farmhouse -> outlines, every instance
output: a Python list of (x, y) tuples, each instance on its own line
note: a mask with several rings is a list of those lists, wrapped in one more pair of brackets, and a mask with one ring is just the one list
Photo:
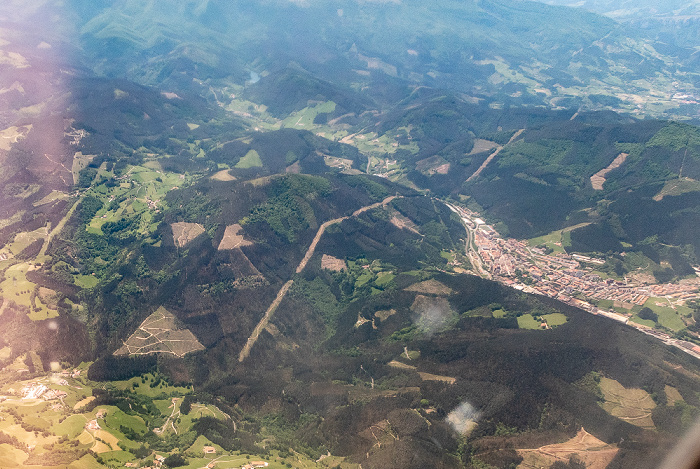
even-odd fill
[(101, 428), (96, 419), (93, 419), (86, 424), (85, 428), (88, 430), (100, 430)]

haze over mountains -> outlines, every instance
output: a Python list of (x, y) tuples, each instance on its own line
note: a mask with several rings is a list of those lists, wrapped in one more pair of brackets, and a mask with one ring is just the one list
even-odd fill
[[(103, 7), (80, 4), (80, 38), (91, 61), (87, 64), (100, 73), (128, 77), (145, 84), (159, 85), (183, 72), (192, 76), (195, 65), (200, 78), (228, 76), (240, 83), (250, 69), (257, 73), (274, 72), (292, 62), (322, 78), (358, 89), (371, 84), (365, 92), (371, 96), (388, 86), (398, 93), (407, 86), (423, 85), (451, 89), (499, 104), (543, 104), (555, 106), (594, 108), (602, 105), (654, 115), (697, 115), (677, 95), (696, 95), (697, 79), (692, 43), (670, 44), (636, 28), (576, 9), (552, 7), (533, 2), (372, 2), (265, 2), (233, 5), (214, 2), (182, 2), (174, 8), (163, 2), (147, 3), (122, 1)], [(608, 103), (601, 96), (618, 98)]]
[[(527, 1), (302, 1), (9, 1), (0, 6), (0, 437), (0, 467), (146, 467), (167, 456), (165, 467), (239, 467), (261, 458), (274, 467), (606, 467), (654, 467), (700, 413), (699, 300), (700, 152), (697, 57), (692, 36), (693, 10), (661, 9), (655, 20), (646, 3), (615, 17), (627, 4), (583, 4), (600, 13)], [(495, 243), (516, 237), (545, 269), (518, 263), (507, 276), (483, 268), (502, 248), (477, 250), (476, 232)], [(560, 279), (567, 303), (533, 292), (550, 273)], [(592, 296), (576, 289), (581, 278), (622, 293), (614, 298)], [(587, 303), (619, 321), (592, 315), (570, 305)], [(632, 287), (649, 290), (638, 305), (625, 295)], [(691, 25), (673, 34), (670, 21)]]

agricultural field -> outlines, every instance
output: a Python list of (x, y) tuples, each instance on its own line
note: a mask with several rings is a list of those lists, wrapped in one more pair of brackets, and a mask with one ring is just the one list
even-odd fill
[(116, 223), (123, 219), (137, 220), (135, 230), (142, 235), (146, 235), (155, 231), (157, 225), (154, 221), (154, 215), (162, 210), (165, 206), (164, 199), (167, 192), (185, 184), (192, 178), (183, 175), (165, 172), (147, 167), (149, 161), (143, 166), (130, 166), (121, 177), (112, 172), (105, 170), (100, 170), (95, 181), (85, 192), (84, 196), (93, 196), (100, 200), (103, 205), (88, 224), (86, 230), (95, 234), (103, 234), (102, 227), (108, 222)]
[(517, 321), (519, 329), (540, 329), (541, 322), (537, 321), (531, 314), (525, 314), (517, 317)]
[(53, 318), (58, 316), (58, 312), (54, 309), (49, 309), (47, 305), (43, 303), (40, 296), (35, 293), (37, 286), (26, 278), (27, 272), (35, 268), (32, 264), (22, 262), (10, 266), (5, 272), (5, 278), (0, 284), (0, 294), (9, 301), (14, 301), (17, 305), (25, 307), (30, 311), (28, 315), (34, 321)]
[[(0, 466), (4, 469), (21, 468), (25, 462), (38, 469), (61, 467), (73, 469), (95, 469), (107, 467), (122, 467), (129, 462), (141, 467), (151, 465), (155, 455), (183, 454), (186, 460), (185, 468), (198, 469), (214, 462), (232, 467), (239, 467), (253, 461), (267, 461), (270, 468), (283, 469), (290, 467), (313, 468), (341, 467), (347, 469), (356, 469), (357, 465), (346, 463), (343, 458), (328, 455), (318, 462), (300, 453), (289, 451), (284, 454), (276, 450), (263, 455), (237, 450), (226, 450), (203, 435), (196, 435), (192, 429), (199, 419), (207, 417), (223, 422), (231, 417), (212, 404), (193, 402), (187, 414), (180, 412), (184, 397), (192, 393), (192, 388), (170, 385), (160, 376), (149, 373), (124, 381), (113, 381), (108, 384), (90, 381), (86, 377), (89, 362), (77, 368), (61, 370), (28, 380), (22, 380), (0, 386), (0, 433), (15, 437), (12, 444), (0, 443)], [(90, 395), (94, 389), (106, 389), (115, 396), (123, 396), (130, 404), (102, 404)], [(186, 442), (186, 446), (167, 450), (169, 440)], [(137, 402), (142, 406), (138, 412), (131, 409)], [(205, 452), (205, 447), (212, 447), (213, 451)], [(149, 447), (153, 445), (159, 448), (155, 451)]]
[(601, 377), (600, 384), (600, 388), (604, 397), (604, 401), (601, 405), (603, 409), (611, 415), (621, 419), (629, 423), (643, 428), (654, 429), (655, 427), (651, 417), (652, 411), (656, 406), (650, 394), (641, 389), (629, 389), (624, 387), (618, 382), (609, 378)]
[[(658, 317), (658, 321), (654, 321), (649, 319), (643, 319), (635, 314), (631, 320), (636, 323), (645, 325), (654, 328), (657, 324), (671, 331), (677, 332), (683, 329), (687, 326), (683, 319), (692, 316), (692, 310), (686, 306), (679, 305), (670, 303), (666, 298), (655, 298), (653, 297), (648, 299), (643, 307), (651, 309)], [(635, 308), (634, 312), (638, 314), (640, 308)]]
[(281, 127), (289, 127), (297, 129), (314, 130), (319, 126), (313, 123), (318, 114), (331, 113), (335, 111), (336, 105), (333, 101), (325, 101), (327, 102), (319, 103), (312, 107), (307, 107), (291, 114), (281, 122)]
[(235, 168), (243, 169), (247, 169), (255, 167), (262, 167), (263, 163), (257, 151), (251, 149), (246, 155), (241, 158), (235, 166)]
[(547, 323), (549, 327), (554, 327), (562, 325), (566, 323), (568, 319), (564, 314), (560, 313), (550, 313), (552, 314), (541, 315), (541, 319)]

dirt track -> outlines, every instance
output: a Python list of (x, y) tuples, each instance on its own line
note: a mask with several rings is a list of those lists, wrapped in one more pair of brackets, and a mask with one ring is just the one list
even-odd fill
[[(482, 164), (467, 180), (468, 182), (474, 179), (480, 175), (480, 174), (488, 165), (500, 152), (504, 147), (499, 145), (496, 150), (488, 156), (488, 157)], [(506, 145), (512, 143), (516, 138), (520, 136), (525, 129), (520, 129), (511, 137)]]
[[(277, 308), (293, 283), (293, 280), (288, 280), (279, 291), (275, 299), (268, 308), (263, 317), (253, 331), (239, 355), (239, 362), (243, 362), (249, 355), (252, 347), (257, 340), (260, 334), (267, 326), (274, 312)], [(364, 212), (387, 204), (398, 196), (390, 196), (379, 202), (361, 208), (357, 210), (351, 215), (330, 220), (322, 224), (319, 228), (315, 236), (304, 257), (296, 269), (296, 273), (301, 273), (315, 252), (316, 247), (327, 227), (333, 224), (338, 223), (348, 218), (357, 216)]]

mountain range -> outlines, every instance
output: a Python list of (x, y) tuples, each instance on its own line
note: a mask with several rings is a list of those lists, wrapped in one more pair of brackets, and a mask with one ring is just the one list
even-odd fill
[[(694, 125), (698, 116), (696, 55), (689, 26), (668, 41), (669, 24), (694, 22), (693, 10), (648, 10), (654, 5), (591, 1), (574, 8), (527, 1), (219, 1), (39, 1), (0, 5), (0, 467), (145, 467), (162, 463), (166, 467), (243, 466), (259, 459), (274, 467), (654, 467), (700, 413), (699, 318), (700, 130)], [(508, 288), (476, 260), (495, 254), (499, 239), (511, 246), (519, 239), (535, 259), (573, 264), (566, 278), (593, 278), (621, 289), (679, 285), (683, 293), (646, 297), (643, 303), (585, 296), (562, 284), (567, 303), (531, 292), (542, 272), (519, 266), (513, 274), (521, 288)], [(495, 243), (488, 253), (474, 254), (477, 231)], [(616, 321), (573, 307), (586, 302)], [(658, 339), (662, 334), (681, 346), (672, 348)]]

